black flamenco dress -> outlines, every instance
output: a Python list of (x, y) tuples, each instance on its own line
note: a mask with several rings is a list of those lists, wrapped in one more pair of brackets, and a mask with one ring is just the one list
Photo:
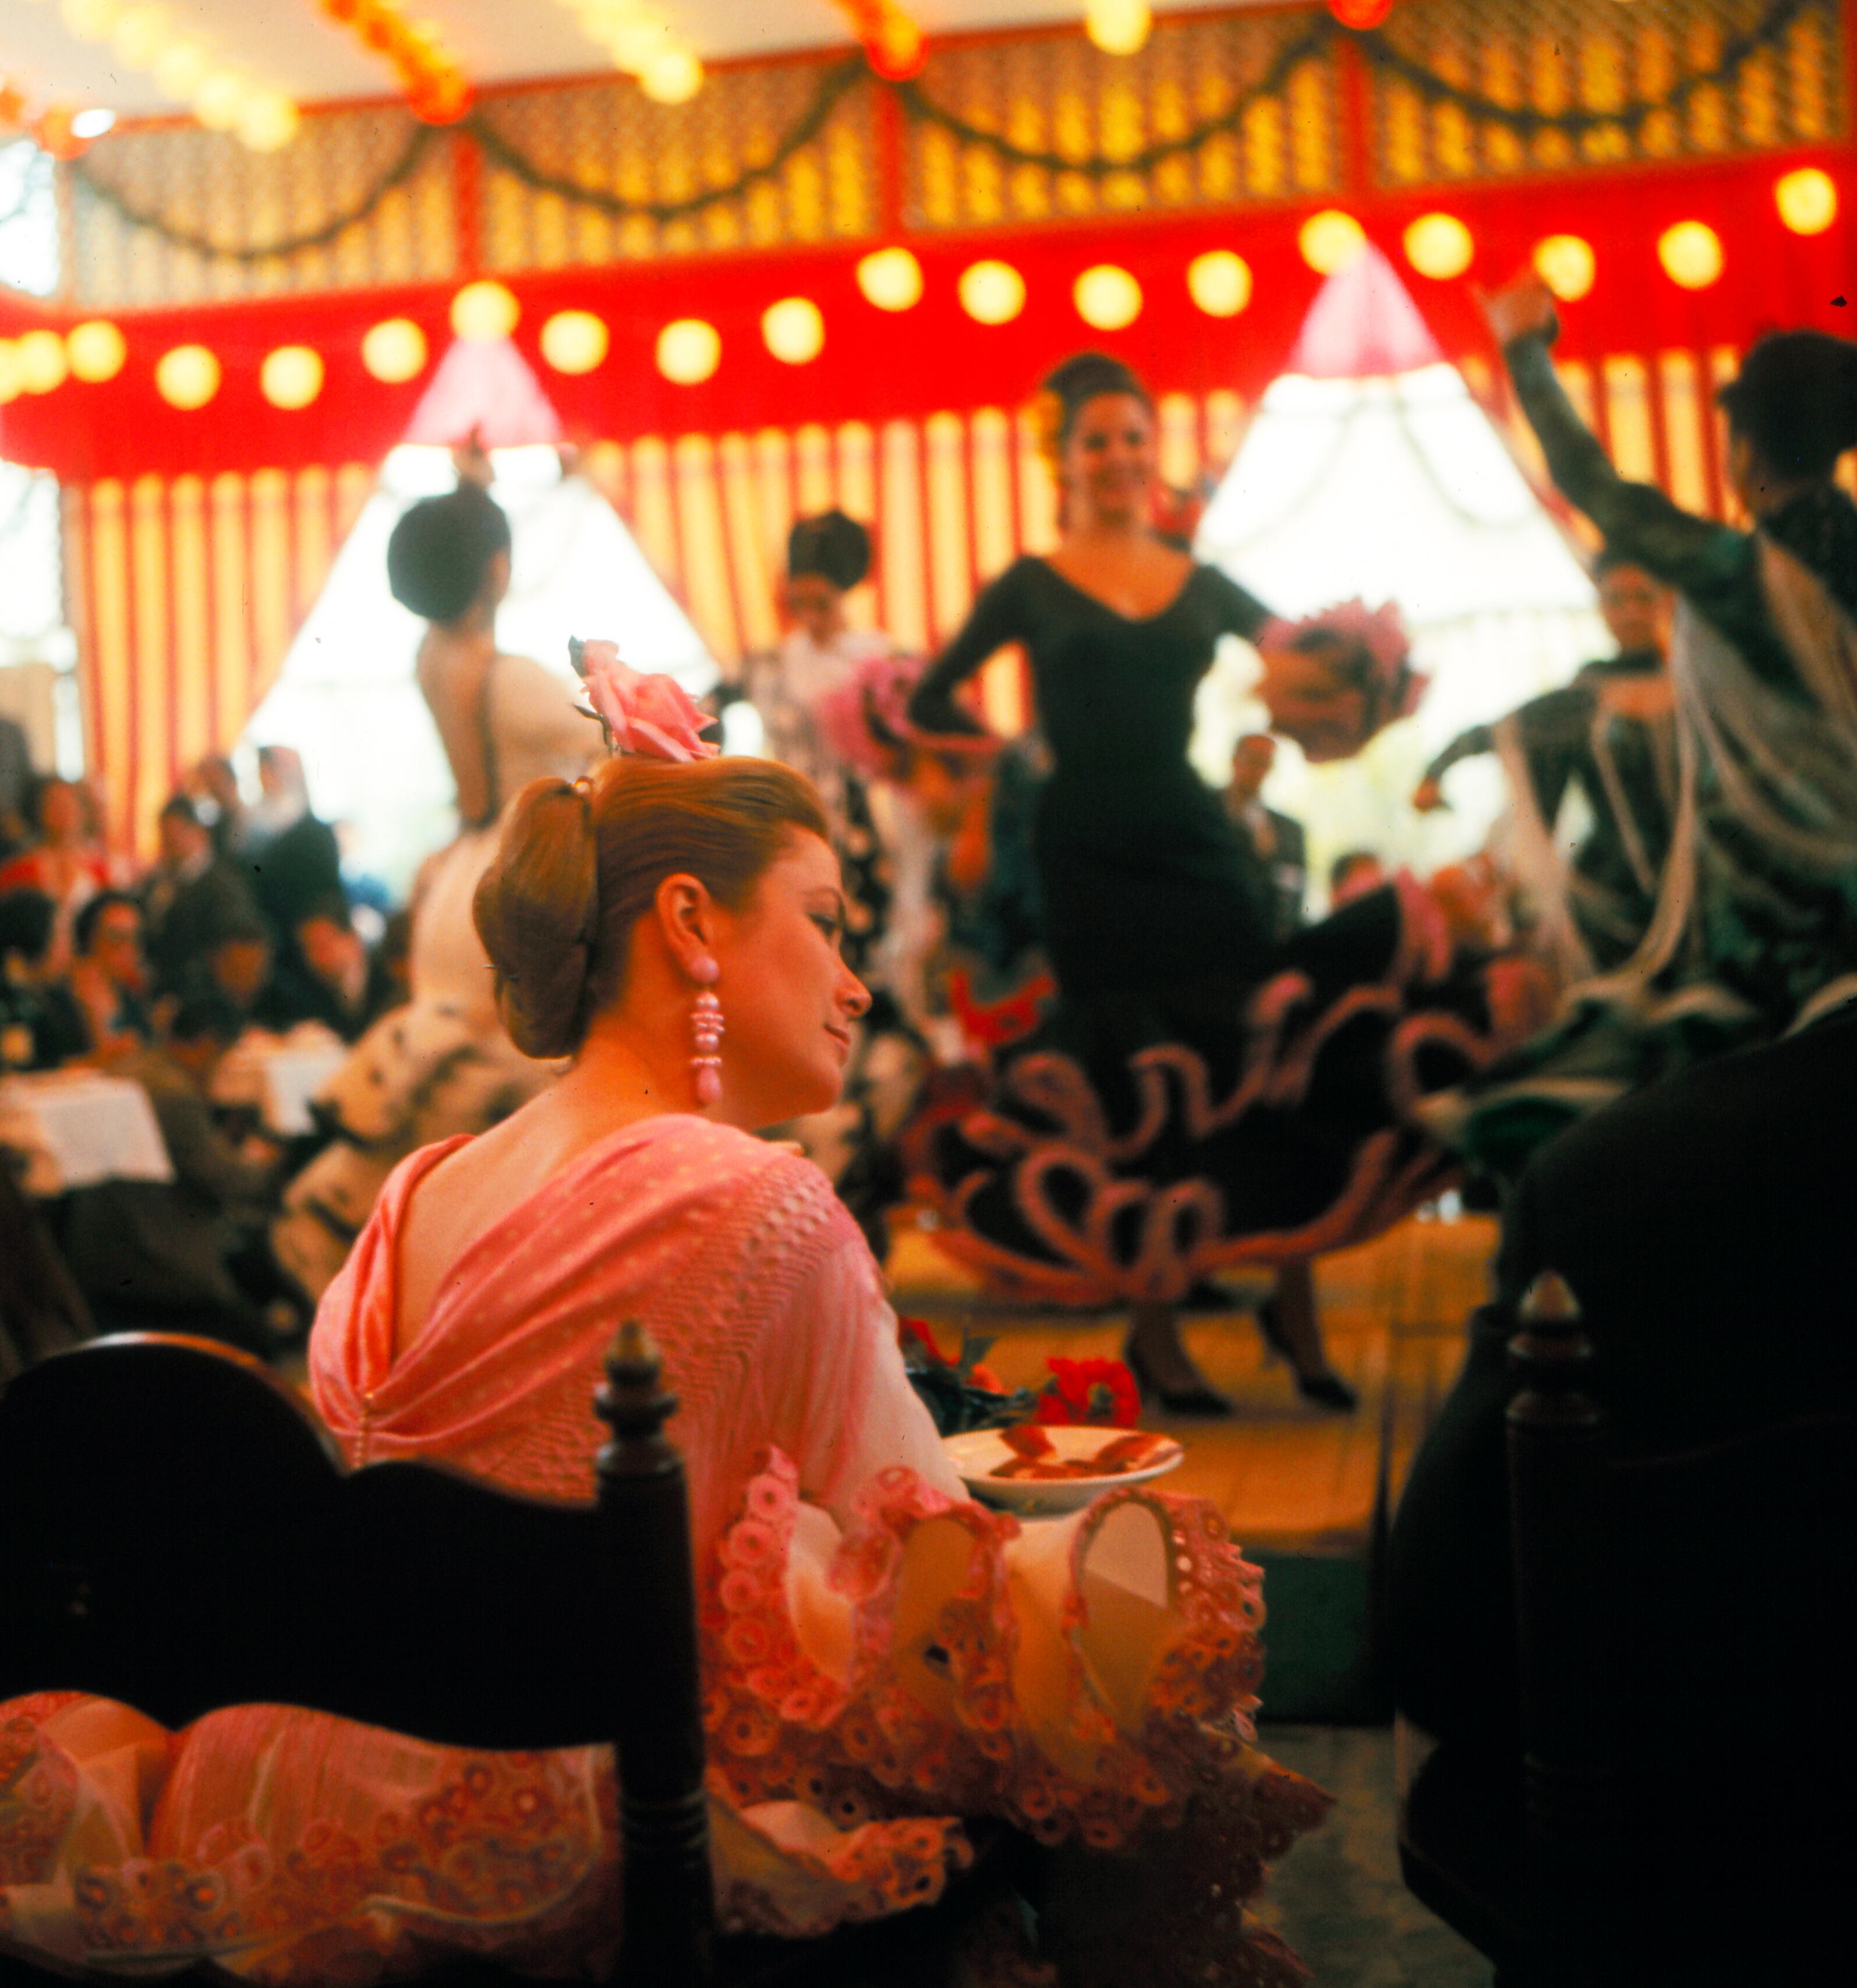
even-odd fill
[(1023, 557), (983, 592), (965, 627), (921, 681), (910, 718), (930, 732), (974, 729), (951, 694), (996, 651), (1016, 641), (1027, 651), (1053, 769), (1040, 794), (1033, 834), (1047, 949), (1060, 991), (1042, 1027), (999, 1058), (983, 1106), (918, 1129), (913, 1186), (942, 1216), (945, 1246), (1010, 1289), (1062, 1303), (1169, 1301), (1210, 1273), (1243, 1262), (1283, 1263), (1344, 1246), (1382, 1229), (1443, 1183), (1449, 1165), (1413, 1115), (1422, 1095), (1461, 1082), (1495, 1053), (1480, 984), (1454, 969), (1442, 919), (1414, 885), (1390, 885), (1279, 944), (1272, 934), (1273, 905), (1221, 804), (1187, 760), (1195, 694), (1223, 634), (1255, 637), (1270, 614), (1217, 569), (1196, 565), (1172, 603), (1152, 617), (1125, 617), (1035, 557)]

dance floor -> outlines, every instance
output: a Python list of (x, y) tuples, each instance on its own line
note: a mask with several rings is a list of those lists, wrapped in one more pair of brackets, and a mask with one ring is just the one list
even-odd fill
[[(1248, 1555), (1265, 1568), (1270, 1655), (1265, 1716), (1314, 1720), (1375, 1718), (1385, 1709), (1372, 1646), (1373, 1594), (1382, 1564), (1385, 1526), (1417, 1447), (1455, 1378), (1463, 1353), (1465, 1320), (1483, 1298), (1497, 1226), (1491, 1218), (1425, 1215), (1318, 1266), (1317, 1289), (1331, 1361), (1361, 1394), (1359, 1410), (1345, 1417), (1303, 1403), (1287, 1365), (1265, 1348), (1244, 1302), (1269, 1288), (1261, 1275), (1233, 1280), (1231, 1311), (1195, 1313), (1186, 1324), (1186, 1341), (1208, 1376), (1239, 1405), (1230, 1421), (1144, 1419), (1175, 1432), (1187, 1446), (1187, 1460), (1167, 1486), (1206, 1496), (1219, 1506)], [(935, 1250), (932, 1236), (901, 1220), (888, 1263), (898, 1310), (928, 1318), (946, 1340), (959, 1327), (996, 1338), (988, 1359), (1010, 1385), (1041, 1379), (1048, 1355), (1108, 1355), (1118, 1351), (1125, 1317), (1009, 1310), (987, 1299), (968, 1274)]]

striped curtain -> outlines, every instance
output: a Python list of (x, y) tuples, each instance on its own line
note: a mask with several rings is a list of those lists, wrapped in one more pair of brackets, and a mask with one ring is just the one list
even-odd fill
[(326, 579), (335, 553), (374, 485), (371, 465), (350, 464), (241, 474), (103, 481), (64, 492), (63, 530), (68, 616), (76, 632), (87, 768), (103, 796), (113, 843), (144, 853), (153, 845), (157, 812), (188, 770), (206, 753), (228, 750), (237, 742)]
[[(1048, 550), (1057, 538), (1055, 485), (1023, 412), (984, 407), (911, 420), (598, 442), (587, 451), (583, 467), (624, 519), (654, 568), (686, 607), (713, 654), (725, 662), (775, 644), (786, 535), (793, 519), (837, 505), (871, 524), (877, 550), (873, 583), (852, 597), (853, 619), (883, 625), (905, 648), (931, 652), (956, 631), (978, 587), (1023, 552)], [(161, 804), (194, 760), (235, 743), (326, 576), (334, 553), (374, 485), (373, 468), (351, 465), (100, 484), (65, 492), (67, 587), (79, 644), (88, 759), (124, 844), (147, 848)], [(1686, 509), (1730, 518), (1724, 436), (1713, 393), (1737, 369), (1738, 353), (1720, 348), (1620, 355), (1561, 368), (1573, 399), (1626, 476), (1661, 485)], [(1162, 475), (1182, 490), (1219, 474), (1237, 452), (1246, 411), (1237, 394), (1164, 395), (1159, 407)], [(1547, 475), (1532, 436), (1487, 363), (1465, 359), (1466, 377), (1544, 495)], [(1003, 731), (1020, 729), (1027, 713), (1023, 668), (1010, 656), (995, 660), (981, 681), (988, 717)]]

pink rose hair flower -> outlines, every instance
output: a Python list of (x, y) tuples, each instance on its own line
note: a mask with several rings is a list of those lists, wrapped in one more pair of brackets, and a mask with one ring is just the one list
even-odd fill
[(664, 674), (641, 674), (622, 662), (615, 642), (573, 639), (569, 644), (570, 658), (586, 685), (592, 712), (602, 722), (611, 750), (684, 763), (717, 756), (720, 748), (699, 736), (711, 722), (674, 679)]

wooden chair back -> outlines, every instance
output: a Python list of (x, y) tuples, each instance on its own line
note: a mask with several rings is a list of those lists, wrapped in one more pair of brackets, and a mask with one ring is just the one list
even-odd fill
[(606, 1741), (618, 1752), (626, 1906), (618, 1976), (630, 1982), (706, 1982), (715, 1958), (693, 1582), (684, 1469), (662, 1430), (675, 1401), (661, 1391), (657, 1355), (635, 1326), (620, 1333), (597, 1405), (612, 1435), (598, 1456), (597, 1503), (573, 1506), (516, 1496), (435, 1465), (392, 1461), (350, 1472), (303, 1402), (261, 1364), (209, 1341), (151, 1334), (100, 1341), (30, 1367), (0, 1393), (0, 1699), (42, 1689), (73, 1689), (120, 1699), (174, 1727), (227, 1704), (275, 1702), (313, 1708), (441, 1743), (483, 1749), (539, 1750)]

